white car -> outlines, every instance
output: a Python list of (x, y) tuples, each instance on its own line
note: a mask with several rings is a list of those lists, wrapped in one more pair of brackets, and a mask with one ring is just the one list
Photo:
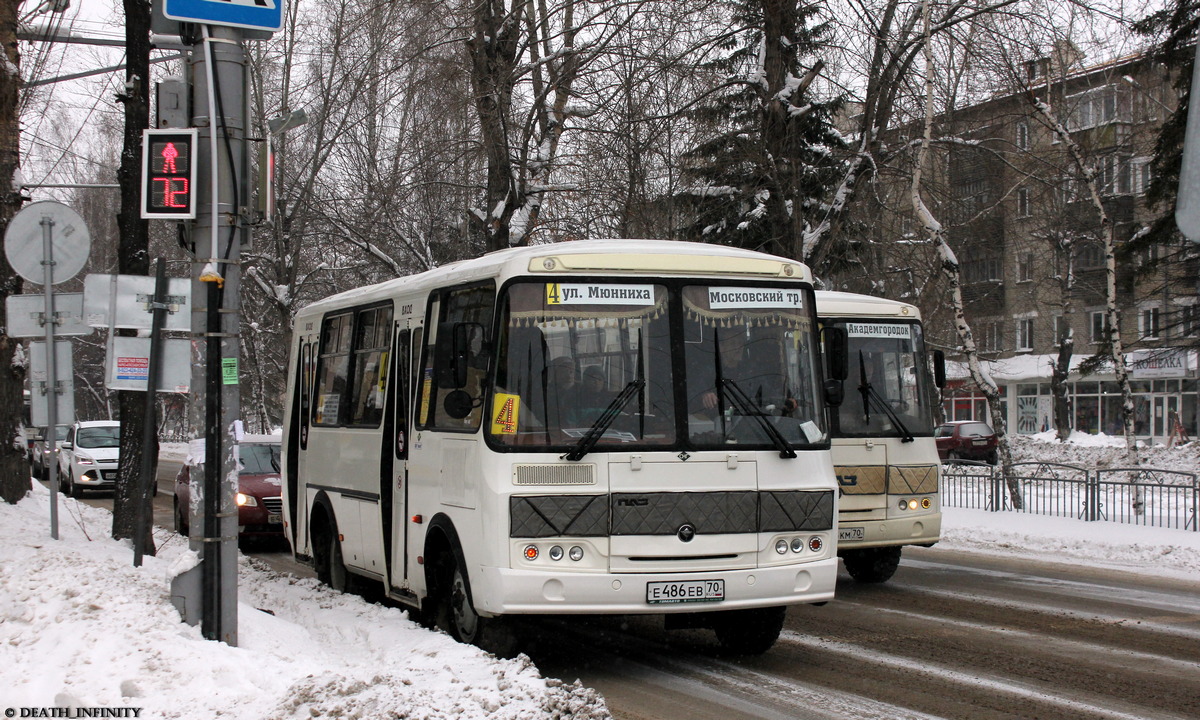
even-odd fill
[(110, 490), (115, 487), (118, 471), (120, 436), (120, 424), (116, 421), (85, 421), (72, 424), (59, 452), (60, 490), (77, 498), (81, 497), (84, 490)]

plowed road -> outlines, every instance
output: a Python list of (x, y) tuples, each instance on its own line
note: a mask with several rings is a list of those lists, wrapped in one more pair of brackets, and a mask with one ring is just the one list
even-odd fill
[[(1200, 718), (1200, 583), (1072, 564), (1002, 558), (935, 548), (906, 550), (898, 573), (885, 585), (859, 585), (842, 574), (833, 603), (790, 608), (782, 638), (766, 655), (748, 658), (721, 655), (709, 630), (665, 632), (655, 618), (546, 619), (533, 624), (529, 654), (545, 676), (598, 689), (617, 720), (922, 719), (1007, 720), (1011, 719), (1134, 720)], [(163, 463), (155, 522), (171, 528), (170, 501), (176, 464)], [(274, 568), (312, 576), (283, 553), (265, 553), (260, 557)]]

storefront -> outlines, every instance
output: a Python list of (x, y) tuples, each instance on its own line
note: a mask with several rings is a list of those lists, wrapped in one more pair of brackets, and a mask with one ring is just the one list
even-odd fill
[[(1195, 439), (1200, 431), (1197, 413), (1199, 388), (1196, 351), (1170, 350), (1166, 351), (1141, 351), (1130, 354), (1128, 364), (1131, 389), (1135, 399), (1135, 430), (1138, 437), (1152, 443), (1167, 443), (1174, 436), (1178, 441), (1180, 428), (1188, 438)], [(1053, 405), (1050, 382), (1051, 368), (1057, 356), (1038, 355), (983, 362), (984, 368), (999, 385), (1003, 412), (1010, 432), (1031, 434), (1054, 430)], [(1087, 356), (1075, 356), (1067, 384), (1072, 426), (1075, 430), (1092, 434), (1122, 435), (1122, 394), (1110, 368), (1085, 377), (1078, 376), (1078, 366)], [(990, 422), (986, 398), (969, 380), (966, 365), (947, 362), (949, 379), (942, 398), (945, 420), (979, 420)]]

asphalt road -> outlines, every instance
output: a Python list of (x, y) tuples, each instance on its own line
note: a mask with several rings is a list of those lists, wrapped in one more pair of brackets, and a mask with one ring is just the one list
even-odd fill
[[(935, 548), (907, 550), (895, 577), (884, 585), (859, 585), (842, 573), (833, 603), (790, 608), (783, 636), (773, 649), (760, 657), (723, 656), (710, 631), (664, 631), (661, 620), (653, 617), (544, 618), (525, 627), (526, 651), (545, 676), (598, 689), (617, 720), (702, 720), (956, 718), (975, 720), (1059, 719), (1176, 720), (1200, 718), (1200, 583), (1069, 564), (997, 557)], [(158, 473), (159, 492), (155, 503), (156, 543), (182, 541), (172, 530), (171, 497), (178, 462), (162, 461)], [(242, 548), (277, 570), (312, 576), (279, 548)], [(88, 497), (87, 503), (111, 506), (111, 495)]]

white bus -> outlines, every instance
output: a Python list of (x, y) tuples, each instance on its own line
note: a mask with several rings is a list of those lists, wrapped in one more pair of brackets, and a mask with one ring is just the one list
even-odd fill
[(338, 589), (363, 578), (381, 583), (387, 595), (464, 641), (510, 653), (512, 616), (547, 614), (664, 614), (672, 626), (711, 627), (724, 647), (744, 653), (764, 652), (778, 638), (787, 604), (828, 602), (836, 583), (836, 488), (827, 432), (823, 381), (810, 274), (805, 265), (783, 258), (707, 244), (641, 240), (595, 240), (511, 249), (333, 296), (303, 308), (295, 319), (283, 444), (286, 532), (298, 559), (313, 564), (320, 579)]
[(945, 384), (944, 357), (940, 350), (934, 352), (932, 369), (927, 358), (919, 311), (914, 305), (853, 293), (817, 291), (817, 313), (823, 326), (843, 328), (847, 333), (845, 400), (831, 411), (830, 426), (834, 462), (840, 489), (838, 551), (849, 574), (858, 582), (885, 582), (895, 574), (904, 545), (930, 546), (940, 540), (941, 518), (939, 489), (940, 463), (934, 438), (934, 414), (938, 402), (935, 389)]

